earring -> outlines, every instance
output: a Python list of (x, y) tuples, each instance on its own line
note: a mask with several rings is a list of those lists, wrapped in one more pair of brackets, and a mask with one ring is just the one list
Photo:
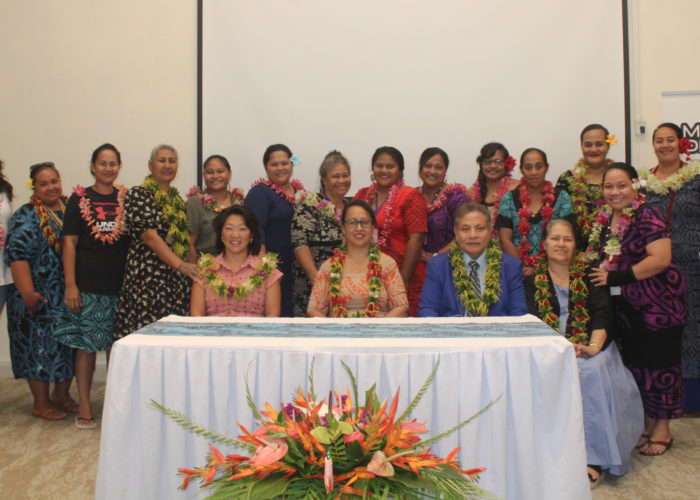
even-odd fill
[(372, 173), (370, 177), (371, 182), (375, 182), (375, 177), (373, 173)]

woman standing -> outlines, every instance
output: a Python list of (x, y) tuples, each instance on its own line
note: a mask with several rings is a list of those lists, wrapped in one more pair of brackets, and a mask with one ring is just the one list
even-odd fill
[(125, 231), (124, 199), (127, 189), (120, 185), (115, 187), (114, 183), (120, 171), (121, 159), (119, 151), (112, 144), (103, 144), (93, 152), (90, 164), (90, 172), (95, 178), (94, 186), (87, 188), (77, 185), (68, 201), (64, 220), (63, 243), (63, 266), (65, 278), (65, 305), (60, 309), (56, 322), (55, 339), (76, 350), (75, 372), (79, 396), (79, 407), (75, 425), (80, 429), (92, 429), (97, 427), (90, 408), (90, 393), (97, 352), (110, 350), (113, 341), (114, 327), (114, 315), (123, 276), (129, 239)]
[(389, 256), (381, 252), (378, 246), (372, 242), (372, 234), (376, 227), (376, 221), (373, 211), (365, 201), (356, 199), (347, 204), (342, 213), (342, 224), (345, 243), (338, 248), (330, 259), (323, 263), (315, 280), (307, 312), (308, 317), (405, 317), (408, 313), (408, 302), (402, 278), (395, 261)]
[(511, 255), (523, 261), (525, 276), (532, 275), (538, 256), (543, 254), (542, 243), (542, 232), (551, 218), (572, 218), (572, 205), (568, 194), (564, 191), (554, 188), (551, 182), (544, 180), (549, 166), (546, 155), (543, 151), (537, 148), (527, 148), (521, 156), (520, 168), (522, 175), (518, 189), (506, 193), (501, 201), (496, 224), (502, 249)]
[[(12, 214), (12, 208), (11, 204), (13, 197), (13, 186), (8, 182), (3, 173), (4, 163), (0, 159), (0, 255), (4, 249), (10, 218)], [(0, 313), (1, 313), (6, 301), (8, 291), (12, 282), (12, 277), (10, 268), (4, 264), (4, 259), (0, 259)]]
[(205, 189), (204, 193), (197, 186), (190, 189), (186, 206), (187, 217), (190, 231), (189, 262), (196, 263), (198, 254), (207, 253), (213, 255), (216, 251), (216, 238), (212, 224), (215, 217), (225, 208), (235, 204), (242, 204), (244, 196), (242, 190), (235, 188), (229, 192), (229, 186), (231, 178), (231, 168), (227, 159), (220, 155), (211, 155), (203, 164), (203, 177), (205, 184)]
[(449, 245), (454, 238), (454, 214), (457, 208), (463, 204), (471, 201), (463, 185), (456, 183), (446, 184), (446, 175), (449, 164), (449, 157), (445, 151), (437, 147), (431, 147), (423, 151), (419, 160), (419, 176), (423, 182), (422, 186), (418, 188), (427, 205), (427, 215), (428, 231), (421, 253), (421, 260), (426, 261), (437, 255), (448, 251)]
[(170, 314), (186, 315), (189, 309), (190, 281), (199, 275), (198, 265), (187, 262), (189, 247), (189, 235), (184, 203), (175, 187), (171, 186), (178, 169), (177, 151), (170, 145), (159, 145), (153, 149), (149, 163), (150, 174), (142, 185), (131, 188), (127, 194), (124, 202), (127, 228), (131, 238), (126, 260), (126, 266), (115, 318), (115, 337), (120, 338), (133, 332)]
[[(19, 208), (12, 217), (6, 238), (4, 258), (5, 264), (10, 266), (14, 282), (9, 291), (7, 300), (8, 328), (12, 366), (15, 378), (26, 378), (34, 398), (32, 416), (48, 420), (59, 420), (66, 417), (66, 412), (76, 412), (79, 405), (70, 397), (69, 388), (74, 372), (74, 350), (54, 340), (54, 322), (64, 294), (64, 282), (61, 261), (62, 247), (61, 236), (65, 206), (59, 174), (52, 162), (31, 165), (28, 186), (34, 190), (30, 202)], [(49, 382), (54, 382), (54, 392), (49, 396)]]
[(481, 148), (480, 154), (476, 160), (479, 167), (479, 171), (477, 179), (467, 192), (471, 200), (484, 205), (490, 209), (492, 228), (491, 236), (497, 238), (497, 231), (494, 227), (502, 198), (509, 191), (517, 187), (518, 181), (511, 177), (511, 173), (515, 165), (515, 159), (509, 155), (508, 150), (500, 143), (488, 143)]
[(218, 255), (205, 254), (198, 260), (202, 270), (202, 277), (196, 280), (193, 286), (190, 310), (191, 316), (228, 316), (279, 317), (281, 304), (280, 280), (283, 274), (277, 269), (277, 256), (271, 252), (260, 256), (261, 244), (257, 221), (252, 211), (245, 206), (231, 206), (221, 211), (214, 220)]
[(671, 241), (664, 214), (637, 195), (638, 181), (636, 169), (624, 163), (614, 163), (607, 168), (603, 178), (603, 193), (606, 204), (601, 207), (590, 235), (587, 258), (599, 261), (599, 267), (592, 270), (592, 282), (598, 286), (610, 285), (616, 314), (616, 325), (622, 341), (623, 359), (633, 375), (641, 393), (645, 416), (645, 432), (639, 442), (640, 452), (645, 455), (661, 455), (673, 444), (668, 420), (682, 416), (683, 404), (681, 369), (681, 338), (688, 311), (686, 285), (682, 275), (671, 261)]
[(421, 250), (427, 231), (427, 209), (424, 199), (417, 190), (403, 184), (404, 158), (398, 149), (388, 146), (377, 148), (372, 158), (372, 174), (374, 181), (371, 186), (359, 190), (354, 198), (364, 200), (373, 209), (378, 230), (378, 245), (380, 250), (393, 258), (398, 265), (407, 290), (411, 316), (416, 316), (422, 287), (425, 276), (425, 262), (420, 261)]
[(646, 180), (647, 194), (647, 203), (656, 206), (668, 217), (672, 243), (672, 261), (678, 266), (688, 285), (689, 313), (683, 335), (683, 373), (685, 389), (685, 412), (697, 412), (700, 408), (700, 261), (698, 257), (700, 253), (700, 226), (696, 220), (700, 211), (700, 162), (681, 162), (680, 154), (688, 153), (691, 141), (683, 138), (680, 128), (672, 123), (663, 123), (654, 131), (653, 138), (654, 149), (659, 164), (650, 171), (642, 171), (640, 177)]
[(294, 317), (306, 317), (310, 293), (320, 265), (333, 255), (333, 250), (341, 244), (342, 234), (339, 221), (345, 201), (345, 197), (351, 185), (350, 167), (346, 158), (339, 151), (331, 151), (324, 159), (319, 169), (321, 192), (317, 194), (313, 193), (297, 193), (297, 206), (292, 222), (291, 239), (296, 259), (293, 264), (294, 292)]
[(562, 173), (557, 181), (557, 187), (567, 192), (571, 198), (576, 222), (578, 248), (583, 249), (587, 248), (590, 231), (599, 207), (598, 202), (603, 199), (602, 190), (602, 181), (605, 170), (613, 161), (607, 159), (610, 147), (617, 142), (614, 136), (609, 134), (608, 129), (599, 124), (590, 124), (583, 129), (580, 135), (580, 142), (582, 157), (576, 164), (573, 169)]
[(263, 162), (267, 175), (267, 179), (261, 179), (255, 182), (244, 200), (244, 204), (254, 212), (259, 223), (262, 240), (262, 252), (268, 251), (276, 253), (279, 258), (279, 269), (283, 274), (281, 286), (282, 290), (282, 300), (281, 317), (292, 317), (293, 313), (292, 297), (293, 293), (292, 264), (294, 258), (291, 241), (291, 223), (296, 205), (295, 194), (300, 191), (304, 191), (303, 185), (297, 180), (291, 180), (294, 165), (292, 152), (288, 147), (282, 144), (275, 144), (268, 147), (263, 156)]

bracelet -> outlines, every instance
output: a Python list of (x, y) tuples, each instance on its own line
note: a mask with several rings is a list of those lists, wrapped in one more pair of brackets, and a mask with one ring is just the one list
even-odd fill
[(601, 350), (600, 346), (597, 343), (593, 342), (589, 342), (589, 346), (592, 346), (598, 348), (598, 350)]
[(432, 257), (435, 257), (439, 255), (439, 254), (438, 252), (434, 252), (432, 255)]

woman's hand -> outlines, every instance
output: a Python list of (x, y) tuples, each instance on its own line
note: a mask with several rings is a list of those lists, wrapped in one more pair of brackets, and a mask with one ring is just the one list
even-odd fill
[(183, 261), (177, 268), (177, 271), (183, 274), (193, 280), (195, 280), (200, 274), (200, 270), (199, 265), (186, 262)]
[(592, 283), (597, 286), (606, 286), (607, 284), (608, 271), (601, 268), (592, 268), (590, 274)]
[(431, 253), (421, 249), (420, 260), (426, 262), (433, 257), (433, 253)]
[(594, 343), (591, 343), (591, 345), (578, 344), (574, 344), (575, 354), (576, 352), (576, 357), (587, 358), (591, 358), (598, 354), (601, 350), (601, 347)]
[(22, 296), (22, 300), (24, 305), (26, 309), (29, 314), (33, 314), (37, 312), (38, 306), (40, 302), (46, 303), (47, 301), (43, 296), (36, 291), (32, 290), (32, 291)]
[(65, 300), (66, 305), (69, 309), (75, 313), (79, 313), (82, 306), (80, 294), (78, 287), (75, 285), (66, 285)]
[(523, 268), (523, 272), (524, 276), (530, 276), (534, 274), (535, 272), (535, 267), (533, 266), (524, 266)]

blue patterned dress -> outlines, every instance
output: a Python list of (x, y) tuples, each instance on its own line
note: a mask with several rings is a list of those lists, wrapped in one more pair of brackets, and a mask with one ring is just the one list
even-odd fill
[[(20, 295), (14, 284), (10, 287), (7, 300), (8, 328), (12, 367), (15, 378), (23, 378), (36, 381), (59, 382), (70, 380), (74, 373), (74, 350), (56, 341), (53, 336), (55, 318), (64, 296), (64, 278), (61, 257), (49, 245), (39, 228), (39, 220), (32, 203), (28, 203), (19, 208), (11, 218), (5, 245), (4, 262), (9, 266), (12, 262), (23, 261), (28, 262), (35, 291), (42, 295), (47, 302), (38, 304), (38, 311), (33, 314), (28, 314)], [(62, 231), (51, 222), (52, 228), (60, 239)], [(64, 213), (58, 210), (56, 214), (62, 219)]]

